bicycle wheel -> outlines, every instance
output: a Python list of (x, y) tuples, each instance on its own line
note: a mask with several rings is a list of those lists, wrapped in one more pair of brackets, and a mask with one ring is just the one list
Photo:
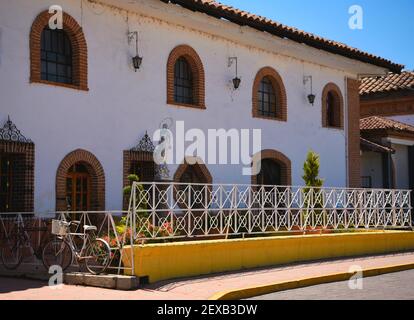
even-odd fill
[(63, 272), (71, 265), (73, 256), (72, 251), (69, 244), (65, 241), (61, 239), (57, 238), (52, 240), (46, 244), (43, 250), (42, 256), (42, 260), (44, 265), (47, 270), (52, 266), (56, 265), (61, 267)]
[(93, 239), (90, 243), (86, 250), (85, 264), (89, 272), (93, 274), (99, 274), (104, 272), (107, 268), (110, 262), (110, 248), (107, 242), (101, 239)]
[(17, 237), (13, 237), (13, 238), (6, 239), (6, 240), (1, 249), (1, 257), (2, 263), (5, 268), (9, 270), (14, 270), (18, 268), (21, 263), (23, 259), (23, 251), (21, 246), (20, 241)]

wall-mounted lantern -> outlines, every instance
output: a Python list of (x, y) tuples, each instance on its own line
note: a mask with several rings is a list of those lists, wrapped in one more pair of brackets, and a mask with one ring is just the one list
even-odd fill
[(237, 90), (239, 88), (241, 81), (241, 80), (238, 76), (238, 61), (237, 57), (229, 57), (228, 62), (228, 67), (231, 67), (234, 61), (235, 63), (235, 70), (236, 74), (235, 78), (232, 79), (233, 85), (235, 90)]
[(313, 83), (312, 76), (304, 76), (303, 79), (303, 83), (305, 86), (307, 82), (310, 81), (310, 94), (307, 95), (308, 101), (313, 107), (316, 96), (313, 93)]
[(129, 32), (128, 35), (128, 41), (129, 45), (132, 41), (134, 37), (135, 38), (136, 46), (136, 54), (132, 59), (133, 66), (135, 70), (135, 72), (139, 69), (142, 63), (143, 58), (140, 55), (139, 57), (138, 48), (138, 40), (139, 42), (138, 36), (138, 32), (136, 31), (132, 32)]

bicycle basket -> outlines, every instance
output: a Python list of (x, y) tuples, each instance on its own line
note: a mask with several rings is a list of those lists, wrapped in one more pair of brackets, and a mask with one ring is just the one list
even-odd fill
[(52, 231), (51, 231), (53, 235), (63, 236), (69, 233), (69, 225), (63, 221), (54, 219), (53, 221), (52, 219)]

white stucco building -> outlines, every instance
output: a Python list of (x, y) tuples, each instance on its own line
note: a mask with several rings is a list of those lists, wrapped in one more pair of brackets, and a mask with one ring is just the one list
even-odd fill
[[(153, 0), (127, 1), (15, 0), (0, 2), (0, 122), (5, 124), (0, 141), (1, 172), (0, 211), (30, 211), (43, 212), (69, 209), (114, 210), (122, 208), (122, 190), (128, 174), (136, 172), (145, 180), (156, 179), (154, 166), (147, 148), (135, 148), (147, 131), (150, 137), (165, 119), (169, 119), (171, 129), (174, 133), (176, 121), (184, 121), (186, 129), (262, 129), (262, 160), (269, 160), (264, 166), (267, 171), (258, 177), (242, 176), (242, 165), (185, 165), (182, 158), (168, 168), (169, 176), (162, 178), (167, 180), (224, 183), (271, 183), (301, 185), (302, 165), (310, 148), (321, 155), (321, 173), (327, 186), (360, 187), (359, 151), (359, 108), (358, 77), (363, 74), (385, 74), (390, 71), (399, 72), (402, 66), (346, 46), (286, 27), (269, 20), (206, 1), (165, 1)], [(63, 10), (63, 30), (49, 30), (50, 5), (60, 5)], [(17, 141), (6, 133), (14, 124), (28, 140)], [(142, 57), (141, 65), (135, 69), (131, 59), (136, 56)], [(235, 90), (232, 79), (241, 78), (240, 86)], [(313, 105), (309, 103), (308, 96), (312, 93), (316, 98)], [(237, 57), (237, 76), (234, 58), (229, 66), (230, 57)]]

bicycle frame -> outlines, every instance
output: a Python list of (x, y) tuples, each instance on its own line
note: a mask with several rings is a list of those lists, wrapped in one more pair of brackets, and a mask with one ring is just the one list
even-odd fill
[[(78, 262), (85, 260), (92, 257), (84, 256), (84, 253), (87, 247), (93, 238), (91, 238), (91, 231), (85, 230), (84, 229), (83, 233), (77, 232), (70, 232), (65, 235), (66, 236), (59, 236), (68, 243), (72, 252), (76, 258)], [(82, 239), (82, 245), (80, 249), (79, 248), (76, 244), (73, 238), (77, 238)], [(77, 225), (78, 229), (79, 225)]]
[[(22, 219), (18, 219), (18, 220), (14, 222), (15, 226), (7, 236), (6, 234), (6, 240), (11, 240), (14, 236), (17, 240), (16, 243), (21, 247), (28, 247), (30, 251), (30, 255), (33, 255), (39, 258), (39, 252), (41, 252), (41, 248), (42, 248), (41, 244), (35, 248), (33, 247), (29, 233), (31, 231), (41, 231), (44, 229), (42, 228), (26, 228), (23, 220)], [(46, 228), (45, 231), (47, 230)]]

